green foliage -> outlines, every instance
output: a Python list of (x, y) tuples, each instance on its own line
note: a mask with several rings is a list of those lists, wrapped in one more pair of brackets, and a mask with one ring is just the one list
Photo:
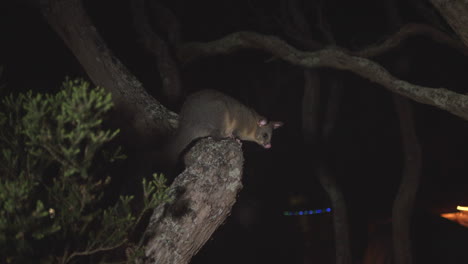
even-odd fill
[(0, 113), (0, 263), (27, 262), (38, 262), (38, 257), (43, 261), (65, 263), (74, 262), (81, 256), (88, 256), (98, 254), (126, 245), (129, 233), (138, 223), (144, 213), (162, 202), (170, 200), (164, 177), (155, 175), (152, 181), (143, 181), (144, 197), (144, 210), (136, 215), (132, 214), (130, 204), (133, 196), (122, 196), (115, 202), (104, 201), (104, 194), (111, 177), (101, 171), (116, 160), (124, 158), (119, 149), (112, 149), (105, 145), (117, 135), (118, 131), (106, 130), (102, 128), (102, 120), (112, 106), (111, 96), (101, 88), (90, 89), (88, 83), (80, 80), (66, 80), (61, 91), (55, 95), (27, 93), (3, 98)]

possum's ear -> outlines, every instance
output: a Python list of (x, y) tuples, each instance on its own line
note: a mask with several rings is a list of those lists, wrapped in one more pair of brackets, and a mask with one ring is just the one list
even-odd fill
[(258, 126), (262, 127), (263, 126), (264, 126), (268, 123), (266, 119), (264, 118), (260, 119), (258, 122)]
[(272, 121), (273, 129), (279, 128), (280, 127), (284, 125), (284, 123), (280, 121)]

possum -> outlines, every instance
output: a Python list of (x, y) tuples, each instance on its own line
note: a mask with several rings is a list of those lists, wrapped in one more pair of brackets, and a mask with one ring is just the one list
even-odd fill
[(169, 145), (168, 152), (171, 163), (176, 163), (180, 156), (186, 149), (190, 143), (199, 138), (210, 137), (217, 139), (230, 138), (241, 140), (254, 142), (262, 146), (267, 149), (271, 148), (272, 130), (282, 126), (283, 122), (273, 121), (268, 122), (266, 118), (260, 115), (255, 111), (233, 98), (220, 92), (213, 90), (203, 90), (193, 94), (188, 97), (182, 106), (179, 116), (179, 125), (175, 133), (174, 139)]

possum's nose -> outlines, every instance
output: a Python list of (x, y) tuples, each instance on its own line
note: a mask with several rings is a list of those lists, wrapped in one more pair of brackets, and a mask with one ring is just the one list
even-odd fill
[(263, 144), (264, 148), (268, 149), (271, 148), (271, 144), (269, 143), (264, 145)]

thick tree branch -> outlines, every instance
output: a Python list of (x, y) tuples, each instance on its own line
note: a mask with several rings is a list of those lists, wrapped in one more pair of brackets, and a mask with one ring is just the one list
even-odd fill
[(243, 168), (243, 158), (240, 145), (232, 140), (215, 141), (211, 139), (203, 139), (192, 148), (186, 156), (189, 165), (185, 171), (177, 177), (171, 186), (172, 193), (176, 197), (174, 204), (162, 205), (155, 209), (144, 237), (145, 247), (145, 263), (175, 263), (179, 264), (188, 263), (192, 257), (212, 235), (216, 228), (222, 224), (230, 213), (238, 193), (242, 187), (241, 181)]
[(210, 56), (231, 53), (237, 50), (246, 48), (263, 50), (272, 54), (292, 64), (309, 68), (326, 67), (350, 71), (368, 80), (379, 84), (391, 91), (404, 96), (421, 103), (431, 105), (450, 112), (455, 115), (468, 120), (468, 96), (456, 93), (443, 88), (434, 88), (421, 86), (401, 80), (391, 75), (387, 70), (377, 63), (371, 60), (361, 57), (354, 56), (343, 50), (333, 47), (327, 48), (313, 52), (300, 51), (289, 45), (278, 37), (258, 34), (251, 32), (238, 32), (229, 35), (221, 39), (206, 43), (189, 43), (181, 47), (178, 54), (181, 61), (187, 63), (204, 56)]
[(95, 85), (101, 86), (111, 92), (117, 110), (124, 115), (120, 117), (125, 124), (124, 128), (131, 128), (131, 131), (123, 131), (129, 133), (128, 138), (138, 139), (132, 143), (137, 145), (139, 139), (142, 144), (147, 144), (160, 135), (167, 135), (177, 124), (177, 115), (169, 111), (146, 92), (142, 85), (136, 78), (110, 51), (87, 15), (80, 0), (69, 0), (65, 1), (55, 0), (45, 1), (41, 8), (46, 20), (62, 39), (82, 66)]

